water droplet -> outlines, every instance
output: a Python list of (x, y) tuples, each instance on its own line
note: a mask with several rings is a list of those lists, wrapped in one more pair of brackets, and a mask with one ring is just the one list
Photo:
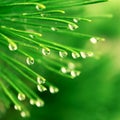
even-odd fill
[(47, 90), (47, 88), (42, 85), (38, 84), (40, 85), (37, 85), (37, 89), (41, 92), (43, 92)]
[(90, 42), (94, 44), (98, 43), (97, 42), (97, 39), (93, 37), (91, 39), (90, 37)]
[(44, 105), (44, 101), (43, 101), (39, 99), (36, 101), (36, 106), (39, 107), (43, 107)]
[(8, 47), (10, 51), (14, 51), (17, 50), (17, 45), (16, 44), (12, 42), (13, 43), (9, 43)]
[(94, 53), (90, 51), (88, 52), (87, 53), (88, 57), (93, 57), (94, 55)]
[(36, 7), (37, 10), (39, 11), (39, 10), (47, 8), (46, 7), (46, 6), (42, 4), (37, 4)]
[(42, 54), (46, 56), (50, 54), (50, 49), (48, 48), (42, 48)]
[(22, 101), (25, 100), (26, 97), (25, 94), (21, 93), (18, 93), (18, 100)]
[(31, 114), (27, 111), (22, 111), (21, 113), (21, 117), (29, 117), (30, 115)]
[(78, 23), (78, 19), (77, 18), (73, 18), (73, 22)]
[(68, 65), (69, 69), (71, 70), (75, 69), (75, 64), (71, 62), (69, 62)]
[(33, 99), (30, 99), (30, 103), (31, 105), (35, 105), (36, 103), (37, 102)]
[(46, 15), (42, 13), (41, 12), (40, 16), (43, 17)]
[(21, 106), (19, 105), (14, 105), (14, 109), (17, 110), (21, 111)]
[(75, 60), (76, 59), (80, 57), (80, 54), (77, 52), (72, 52), (72, 56)]
[(81, 57), (85, 59), (87, 56), (85, 52), (80, 52)]
[(30, 38), (34, 38), (34, 37), (31, 33), (30, 36), (29, 34)]
[(68, 54), (66, 51), (59, 51), (59, 56), (62, 58), (66, 57)]
[(80, 75), (80, 71), (76, 71), (72, 70), (70, 73), (72, 77), (73, 78), (74, 78)]
[(37, 80), (38, 84), (44, 84), (46, 81), (46, 79), (39, 76), (38, 75)]
[(50, 93), (52, 93), (53, 94), (58, 92), (59, 90), (57, 87), (51, 86), (49, 88)]
[(54, 31), (58, 30), (54, 27), (51, 27), (52, 32), (53, 31)]
[(34, 58), (29, 56), (29, 57), (26, 58), (26, 63), (29, 65), (33, 65), (34, 63)]
[(67, 69), (65, 67), (61, 67), (61, 72), (63, 73), (67, 73)]
[(68, 28), (72, 31), (78, 28), (78, 26), (73, 24), (68, 24)]

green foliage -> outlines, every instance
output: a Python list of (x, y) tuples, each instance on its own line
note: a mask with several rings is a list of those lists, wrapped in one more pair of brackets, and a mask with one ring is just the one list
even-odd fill
[[(33, 89), (37, 86), (38, 91), (43, 92), (47, 90), (54, 94), (60, 90), (54, 85), (53, 85), (49, 79), (47, 79), (47, 69), (53, 73), (51, 74), (56, 73), (63, 76), (67, 78), (73, 79), (81, 74), (82, 65), (84, 59), (87, 58), (96, 57), (92, 47), (88, 48), (84, 47), (86, 43), (92, 44), (96, 44), (97, 42), (104, 41), (104, 38), (87, 34), (79, 33), (79, 26), (84, 23), (90, 23), (93, 21), (88, 17), (84, 16), (80, 17), (78, 15), (74, 15), (76, 7), (97, 3), (108, 1), (106, 0), (72, 0), (68, 1), (60, 0), (55, 0), (51, 1), (47, 0), (40, 1), (32, 0), (27, 1), (23, 0), (14, 1), (12, 0), (4, 1), (0, 0), (0, 51), (1, 49), (0, 58), (0, 90), (0, 100), (4, 103), (5, 108), (9, 108), (12, 101), (16, 110), (20, 111), (22, 117), (30, 116), (30, 114), (27, 108), (24, 104), (29, 101), (31, 105), (35, 105), (38, 107), (44, 106), (44, 102), (39, 96)], [(80, 41), (81, 45), (77, 45), (79, 39)]]

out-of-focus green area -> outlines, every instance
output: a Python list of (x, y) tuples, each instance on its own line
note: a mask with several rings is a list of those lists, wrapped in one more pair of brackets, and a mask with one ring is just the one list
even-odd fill
[[(52, 73), (50, 73), (48, 78), (50, 79), (59, 87), (60, 91), (57, 95), (52, 95), (48, 93), (40, 94), (45, 101), (46, 105), (42, 108), (30, 107), (31, 117), (26, 119), (27, 120), (83, 120), (120, 120), (120, 64), (120, 10), (120, 1), (118, 0), (110, 0), (109, 2), (100, 4), (92, 5), (87, 6), (85, 11), (87, 14), (94, 15), (98, 15), (113, 14), (113, 18), (108, 18), (96, 19), (91, 23), (81, 26), (81, 28), (80, 32), (83, 31), (87, 33), (103, 36), (108, 39), (107, 40), (107, 41), (101, 45), (101, 44), (95, 49), (99, 51), (103, 53), (103, 54), (100, 59), (96, 60), (97, 59), (86, 59), (83, 63), (83, 68), (81, 76), (74, 80), (70, 80), (59, 76), (54, 74), (51, 76)], [(2, 120), (21, 120), (23, 119), (19, 117), (19, 113), (18, 113), (11, 108), (6, 114)]]

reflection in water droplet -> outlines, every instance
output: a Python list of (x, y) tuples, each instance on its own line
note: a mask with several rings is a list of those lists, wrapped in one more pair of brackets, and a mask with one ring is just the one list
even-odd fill
[(66, 57), (68, 54), (66, 51), (59, 51), (59, 56), (62, 58)]
[(53, 31), (54, 31), (58, 30), (54, 27), (51, 27), (52, 32)]
[(40, 84), (38, 86), (37, 84), (37, 89), (41, 92), (43, 92), (47, 90), (47, 88)]
[(71, 62), (68, 63), (68, 68), (71, 70), (75, 69), (75, 64)]
[(73, 21), (76, 23), (78, 23), (78, 19), (74, 18)]
[(97, 39), (93, 37), (91, 39), (90, 37), (90, 42), (94, 44), (98, 43), (97, 42)]
[(68, 28), (72, 31), (78, 28), (78, 26), (77, 25), (69, 24), (68, 23)]
[(42, 13), (41, 12), (40, 16), (43, 17), (46, 15)]
[(29, 117), (30, 115), (31, 114), (27, 111), (22, 111), (21, 113), (21, 117)]
[(80, 71), (76, 71), (72, 70), (70, 73), (72, 77), (73, 78), (74, 78), (80, 75)]
[(93, 57), (94, 55), (94, 53), (90, 51), (88, 52), (87, 53), (88, 57)]
[(25, 100), (26, 97), (25, 94), (21, 93), (18, 93), (18, 100), (22, 101)]
[(13, 43), (9, 43), (8, 47), (10, 51), (14, 51), (17, 50), (17, 45), (16, 44), (12, 42)]
[(80, 54), (76, 52), (72, 52), (72, 56), (75, 60), (76, 59), (80, 57)]
[(67, 73), (67, 69), (65, 67), (61, 67), (61, 72), (63, 73)]
[(49, 90), (51, 94), (52, 93), (53, 94), (58, 92), (60, 90), (58, 88), (53, 86), (49, 86)]
[(45, 9), (47, 7), (45, 5), (41, 4), (37, 4), (36, 6), (36, 10), (38, 10), (38, 11), (42, 9)]
[(44, 84), (46, 81), (46, 79), (39, 76), (38, 75), (37, 80), (38, 84)]
[(26, 63), (29, 65), (33, 65), (34, 63), (34, 58), (29, 56), (29, 57), (26, 58)]
[(82, 57), (84, 60), (87, 56), (85, 52), (80, 52), (81, 57)]
[(31, 33), (30, 36), (29, 34), (30, 38), (34, 38), (34, 37)]
[(21, 106), (19, 105), (14, 105), (14, 109), (20, 111), (21, 111)]
[(38, 99), (36, 102), (36, 106), (39, 107), (43, 107), (44, 105), (44, 101)]
[(42, 54), (46, 56), (50, 54), (50, 49), (48, 48), (42, 48)]
[(30, 99), (30, 103), (31, 105), (35, 105), (36, 101), (34, 99)]

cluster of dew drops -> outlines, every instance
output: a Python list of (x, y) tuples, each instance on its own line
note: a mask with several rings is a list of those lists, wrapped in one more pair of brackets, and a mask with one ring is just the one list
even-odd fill
[[(18, 104), (15, 104), (14, 107), (15, 110), (20, 111), (21, 111), (20, 114), (22, 117), (26, 117), (30, 116), (30, 115), (29, 111), (21, 107), (24, 107)], [(38, 76), (37, 79), (38, 84), (37, 87), (38, 91), (43, 92), (47, 90), (47, 88), (42, 85), (46, 82), (46, 79), (42, 78)], [(36, 100), (32, 98), (29, 100), (29, 103), (32, 105), (36, 105), (38, 107), (43, 107), (44, 105), (44, 101), (42, 99), (38, 98), (36, 99), (38, 100)], [(49, 89), (50, 93), (52, 93), (53, 94), (58, 92), (60, 90), (58, 88), (51, 85), (50, 87), (49, 85)], [(26, 95), (23, 93), (18, 93), (18, 97), (17, 95), (19, 101), (24, 101), (26, 99)]]
[[(71, 77), (74, 78), (80, 75), (82, 73), (79, 71), (73, 70), (75, 69), (75, 65), (72, 62), (68, 64), (68, 67), (61, 67), (60, 71), (64, 74), (66, 74), (70, 73)], [(72, 52), (71, 55), (73, 59), (78, 59), (76, 58), (82, 57), (84, 59), (88, 57), (93, 57), (94, 55), (94, 53), (92, 52), (84, 53), (86, 52), (79, 52), (81, 53), (76, 52)], [(39, 76), (37, 78), (37, 83), (38, 83), (37, 87), (38, 91), (42, 92), (47, 90), (47, 89), (44, 85), (44, 84), (46, 81), (47, 80)], [(31, 98), (30, 100), (30, 104), (33, 105), (37, 105), (35, 106), (40, 107), (44, 105), (44, 101), (40, 100), (42, 99), (35, 100)], [(26, 117), (29, 116), (29, 112), (26, 110), (27, 111), (22, 111), (22, 110), (21, 106), (16, 104), (16, 105), (13, 107), (17, 110), (21, 111), (21, 115), (22, 117)], [(17, 44), (13, 42), (10, 42), (8, 46), (9, 50), (12, 51), (16, 51), (18, 48)], [(26, 58), (26, 61), (27, 65), (33, 65), (35, 62), (33, 57), (30, 56)], [(50, 55), (50, 51), (51, 52), (49, 48), (42, 48), (41, 52), (42, 54), (42, 55), (46, 56)], [(50, 93), (56, 93), (60, 90), (58, 88), (51, 85), (50, 84), (49, 89)], [(26, 99), (26, 95), (23, 93), (18, 93), (18, 100), (20, 101), (24, 101)], [(64, 58), (68, 56), (68, 52), (66, 51), (59, 51), (59, 54), (60, 58)], [(96, 44), (98, 40), (95, 37), (91, 37), (90, 40), (91, 43)], [(68, 24), (68, 27), (72, 32), (75, 28), (76, 30), (76, 27), (71, 25), (72, 24)], [(56, 28), (55, 27), (51, 27), (52, 32), (53, 31), (56, 31)], [(41, 6), (36, 5), (36, 9), (39, 10)], [(78, 21), (77, 19), (73, 19), (73, 22), (77, 23)], [(33, 38), (33, 35), (32, 34), (28, 35), (32, 38)], [(42, 7), (44, 7), (43, 5)]]
[[(73, 69), (75, 69), (75, 66), (71, 61), (68, 65), (68, 67), (61, 67), (60, 71), (64, 74), (70, 73), (71, 77), (74, 78), (80, 75), (81, 73), (81, 71), (77, 71)], [(76, 52), (72, 53), (71, 55), (73, 59), (78, 59), (76, 58), (82, 57), (84, 59), (88, 57), (90, 57), (94, 56), (94, 53), (92, 52), (87, 53), (83, 52), (78, 53)], [(46, 81), (46, 79), (42, 78), (39, 76), (37, 78), (37, 83), (38, 83), (37, 87), (38, 91), (43, 92), (47, 90), (47, 88), (43, 85)], [(33, 105), (37, 105), (35, 106), (40, 107), (44, 106), (44, 101), (43, 101), (40, 99), (36, 100), (30, 99), (30, 104)], [(23, 117), (26, 117), (30, 115), (30, 113), (26, 110), (27, 111), (22, 111), (21, 110), (21, 106), (19, 105), (15, 105), (14, 107), (15, 109), (21, 111), (21, 113), (22, 118)], [(34, 63), (35, 62), (33, 57), (30, 56), (26, 58), (26, 63), (29, 65), (33, 65)], [(50, 93), (54, 93), (53, 94), (58, 92), (59, 90), (58, 88), (51, 85), (50, 84), (49, 89)], [(14, 43), (10, 44), (9, 43), (9, 47), (8, 45), (10, 51), (16, 51), (18, 49), (16, 44)], [(50, 53), (50, 49), (48, 48), (43, 48), (41, 52), (43, 54), (41, 55), (48, 56)], [(26, 95), (23, 93), (18, 93), (18, 100), (23, 101), (26, 99)], [(69, 54), (65, 51), (59, 51), (59, 56), (62, 58), (66, 57)], [(90, 41), (91, 43), (95, 44), (97, 43), (97, 39), (93, 38), (91, 38)]]

